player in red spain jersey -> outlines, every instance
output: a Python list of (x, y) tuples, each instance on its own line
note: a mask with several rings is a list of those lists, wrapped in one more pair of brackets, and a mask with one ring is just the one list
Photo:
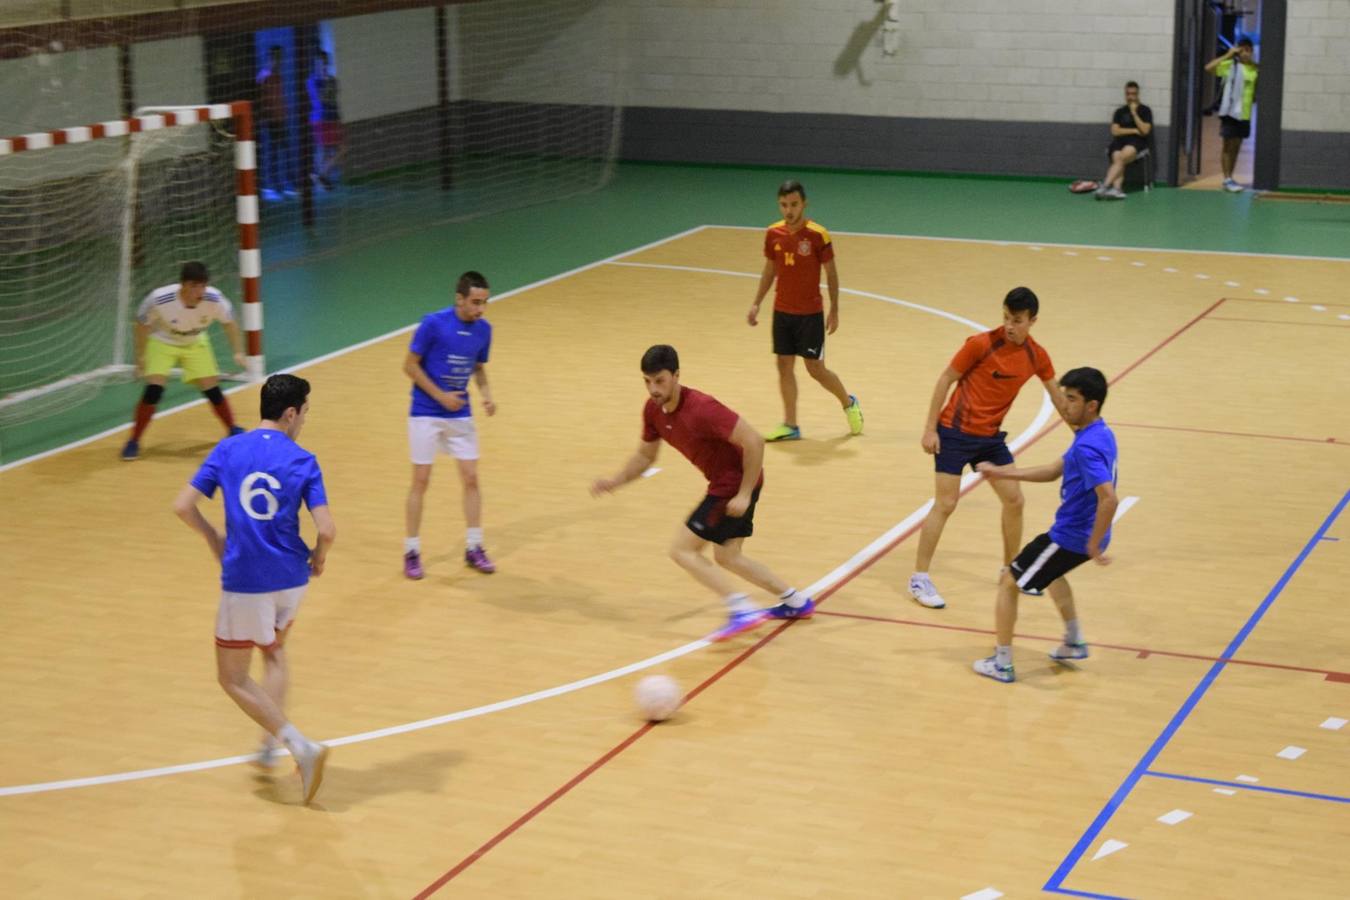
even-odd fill
[[(784, 406), (784, 422), (765, 436), (768, 441), (798, 440), (801, 436), (797, 418), (797, 385), (795, 375), (795, 358), (802, 356), (808, 374), (837, 399), (845, 413), (852, 435), (863, 431), (863, 416), (856, 397), (848, 393), (838, 376), (824, 365), (825, 335), (835, 333), (839, 324), (839, 281), (834, 259), (834, 246), (827, 230), (805, 216), (806, 196), (802, 183), (791, 179), (779, 186), (778, 202), (783, 218), (766, 230), (763, 252), (766, 259), (754, 301), (746, 318), (750, 326), (757, 326), (760, 307), (771, 286), (776, 285), (772, 325), (772, 340)], [(826, 275), (830, 301), (829, 315), (824, 313), (820, 285), (822, 268)]]

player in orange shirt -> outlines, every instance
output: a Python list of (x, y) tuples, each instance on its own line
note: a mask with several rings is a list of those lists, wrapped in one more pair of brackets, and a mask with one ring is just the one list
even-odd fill
[[(1010, 290), (1003, 303), (1004, 326), (970, 337), (941, 374), (934, 389), (921, 441), (924, 451), (935, 456), (935, 501), (922, 527), (914, 572), (909, 581), (910, 594), (923, 606), (940, 609), (946, 605), (930, 579), (928, 569), (947, 520), (958, 505), (962, 469), (985, 461), (1001, 467), (1014, 461), (999, 427), (1023, 384), (1033, 376), (1040, 378), (1058, 412), (1064, 415), (1064, 399), (1055, 382), (1053, 365), (1047, 352), (1028, 334), (1040, 310), (1037, 296), (1025, 286)], [(1017, 481), (989, 480), (1002, 504), (1002, 526), (1005, 570), (1021, 547), (1023, 496)]]
[[(803, 357), (807, 373), (837, 398), (845, 412), (852, 435), (863, 431), (863, 417), (856, 397), (849, 394), (836, 374), (825, 366), (823, 358), (826, 333), (833, 334), (839, 326), (839, 280), (834, 261), (834, 248), (826, 228), (805, 218), (806, 197), (802, 184), (790, 179), (778, 188), (778, 205), (784, 218), (767, 228), (764, 245), (765, 261), (756, 296), (747, 316), (749, 326), (757, 326), (759, 309), (770, 287), (777, 281), (773, 314), (772, 339), (785, 411), (783, 423), (765, 436), (768, 441), (798, 440), (801, 436), (797, 421), (797, 387), (794, 368), (797, 355)], [(819, 285), (822, 267), (826, 273), (831, 306), (826, 317)]]

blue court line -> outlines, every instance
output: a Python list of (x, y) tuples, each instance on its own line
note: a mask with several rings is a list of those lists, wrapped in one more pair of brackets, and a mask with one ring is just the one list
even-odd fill
[(1312, 799), (1350, 804), (1350, 797), (1301, 791), (1257, 785), (1249, 783), (1224, 781), (1215, 779), (1149, 770), (1143, 773), (1146, 776), (1205, 784)]
[(1141, 778), (1147, 771), (1227, 665), (1226, 661), (1234, 656), (1279, 595), (1350, 502), (1350, 490), (1343, 496), (1220, 656), (1197, 685), (1143, 756), (1110, 798), (1043, 887), (1046, 891), (1060, 891), (1062, 883)]
[(1047, 887), (1043, 889), (1050, 892), (1079, 897), (1092, 898), (1096, 898), (1096, 900), (1128, 900), (1121, 896), (1081, 891), (1057, 887)]

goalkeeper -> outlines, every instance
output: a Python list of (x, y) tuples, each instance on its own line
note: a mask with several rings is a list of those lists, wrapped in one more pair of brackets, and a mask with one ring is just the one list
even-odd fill
[(233, 318), (230, 302), (219, 290), (209, 285), (209, 272), (203, 263), (194, 261), (183, 264), (178, 283), (156, 288), (147, 295), (138, 309), (135, 333), (136, 374), (144, 379), (147, 385), (135, 411), (132, 432), (121, 453), (123, 461), (135, 461), (140, 455), (139, 443), (164, 392), (164, 387), (173, 368), (182, 368), (182, 381), (194, 383), (203, 393), (230, 436), (245, 431), (236, 425), (229, 402), (219, 387), (219, 371), (206, 331), (213, 321), (220, 321), (234, 351), (234, 362), (242, 368), (244, 360), (240, 331)]

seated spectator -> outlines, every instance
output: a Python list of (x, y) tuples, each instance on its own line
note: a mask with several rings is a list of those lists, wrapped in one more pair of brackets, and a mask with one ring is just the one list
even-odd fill
[(1137, 82), (1131, 81), (1126, 83), (1124, 90), (1125, 104), (1115, 111), (1110, 127), (1112, 139), (1108, 149), (1110, 165), (1096, 193), (1096, 198), (1117, 200), (1127, 198), (1122, 189), (1125, 170), (1129, 164), (1137, 159), (1149, 146), (1148, 138), (1154, 124), (1151, 109), (1139, 101), (1139, 86)]

